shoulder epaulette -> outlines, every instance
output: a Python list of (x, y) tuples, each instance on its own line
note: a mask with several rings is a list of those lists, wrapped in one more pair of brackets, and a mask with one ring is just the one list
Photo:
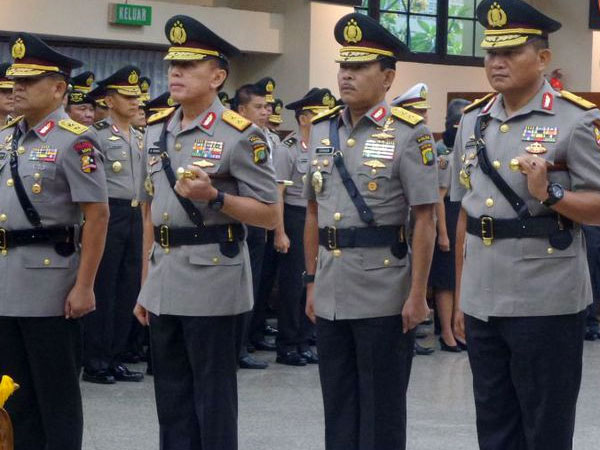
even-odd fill
[(470, 104), (465, 107), (463, 111), (463, 114), (471, 111), (483, 105), (489, 101), (498, 94), (494, 93), (491, 93), (481, 98), (477, 99)]
[(412, 126), (415, 126), (420, 123), (424, 121), (423, 117), (404, 108), (400, 107), (392, 107), (391, 112), (393, 116), (402, 121), (407, 123)]
[(344, 105), (339, 105), (331, 109), (326, 110), (320, 113), (315, 116), (311, 119), (312, 124), (316, 124), (326, 119), (329, 119), (337, 116), (339, 113), (344, 107)]
[(107, 120), (101, 120), (99, 121), (94, 123), (93, 126), (95, 129), (100, 131), (101, 130), (108, 128), (110, 125)]
[(149, 117), (147, 121), (147, 125), (152, 125), (163, 121), (167, 118), (174, 112), (176, 108), (175, 107), (171, 107), (157, 112)]
[(292, 132), (286, 137), (282, 140), (282, 144), (290, 148), (297, 143), (298, 139), (295, 137), (295, 133)]
[(63, 119), (58, 122), (59, 127), (78, 135), (82, 134), (90, 128), (71, 119)]
[(12, 127), (18, 123), (24, 116), (21, 115), (12, 119), (0, 128), (0, 130), (3, 130)]
[(222, 115), (222, 120), (234, 128), (241, 132), (245, 131), (248, 128), (252, 125), (251, 121), (245, 118), (234, 111), (230, 110), (225, 110)]
[(590, 110), (598, 107), (597, 105), (585, 99), (570, 92), (565, 90), (561, 90), (560, 93), (562, 98), (586, 110)]

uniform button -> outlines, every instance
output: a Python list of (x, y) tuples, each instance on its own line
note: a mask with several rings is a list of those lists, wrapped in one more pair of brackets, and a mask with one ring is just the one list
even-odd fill
[(329, 160), (322, 160), (324, 161), (322, 163), (324, 167), (327, 167), (329, 164)]
[(340, 212), (336, 212), (334, 215), (334, 220), (336, 221), (340, 221), (342, 217), (342, 214)]
[(21, 155), (25, 153), (25, 148), (22, 146), (20, 146), (19, 148), (18, 146), (17, 152), (20, 156)]
[(333, 256), (337, 258), (341, 256), (341, 250), (337, 249), (336, 249), (332, 251), (333, 255)]
[(487, 198), (485, 202), (485, 203), (488, 208), (492, 208), (494, 205), (494, 200), (491, 198)]
[(371, 171), (371, 175), (374, 176), (377, 174), (377, 170), (376, 169), (372, 169)]
[(176, 142), (175, 144), (175, 148), (177, 151), (181, 150), (182, 146), (182, 145), (180, 142)]
[(7, 256), (8, 252), (6, 249), (2, 249), (4, 250), (1, 250), (1, 255), (3, 256)]
[(163, 222), (167, 222), (169, 219), (169, 214), (166, 212), (164, 212), (162, 216), (163, 220)]
[(390, 261), (389, 259), (385, 259), (384, 262), (384, 266), (386, 266), (386, 267), (390, 265)]
[(547, 253), (550, 255), (552, 255), (554, 252), (554, 248), (550, 247), (547, 249)]
[(170, 248), (166, 247), (168, 248), (164, 248), (164, 252), (165, 254), (169, 254), (170, 252)]
[(353, 138), (349, 138), (347, 141), (347, 145), (348, 147), (352, 147), (356, 144), (356, 140)]
[(497, 160), (494, 160), (492, 164), (495, 169), (499, 169), (501, 166), (501, 162)]
[(33, 176), (36, 181), (40, 180), (41, 176), (41, 174), (36, 172)]
[(5, 214), (0, 214), (0, 222), (6, 222), (7, 220), (7, 215)]
[(476, 153), (474, 152), (470, 152), (468, 155), (468, 159), (471, 160), (475, 159), (476, 155)]
[(121, 153), (122, 157), (126, 157), (127, 155), (128, 154), (124, 151)]
[(509, 166), (510, 170), (515, 172), (518, 171), (519, 171), (520, 167), (519, 161), (515, 158), (516, 159), (511, 159)]
[(312, 165), (315, 166), (318, 164), (318, 160), (316, 159), (315, 159), (312, 161)]
[(214, 257), (212, 260), (212, 261), (214, 264), (218, 264), (219, 263), (219, 259), (218, 257)]
[(14, 182), (12, 178), (8, 179), (6, 183), (7, 187), (12, 187), (14, 186)]
[(43, 260), (43, 264), (46, 266), (49, 266), (51, 264), (51, 260), (47, 258)]
[(507, 124), (502, 124), (500, 127), (500, 131), (503, 133), (506, 133), (510, 130), (510, 126)]
[(369, 182), (367, 186), (369, 191), (373, 192), (377, 190), (378, 189), (378, 185), (377, 182), (372, 181), (370, 182)]
[(119, 161), (115, 161), (112, 165), (112, 168), (113, 172), (118, 173), (122, 170), (122, 165)]
[(37, 183), (34, 183), (32, 186), (31, 191), (32, 189), (32, 193), (37, 194), (41, 193), (42, 189), (41, 185)]

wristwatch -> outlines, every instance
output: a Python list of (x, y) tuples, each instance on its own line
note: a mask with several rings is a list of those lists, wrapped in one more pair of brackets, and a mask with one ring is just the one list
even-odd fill
[(302, 274), (302, 278), (303, 284), (305, 287), (309, 284), (314, 283), (315, 277), (315, 275), (313, 274), (308, 274), (305, 270)]
[(561, 184), (557, 183), (550, 183), (547, 188), (548, 198), (542, 202), (541, 202), (544, 206), (549, 207), (553, 206), (553, 205), (562, 200), (565, 194), (565, 189)]
[(225, 193), (219, 190), (217, 190), (217, 195), (215, 199), (210, 201), (209, 200), (208, 206), (214, 211), (219, 211), (223, 208), (225, 199)]

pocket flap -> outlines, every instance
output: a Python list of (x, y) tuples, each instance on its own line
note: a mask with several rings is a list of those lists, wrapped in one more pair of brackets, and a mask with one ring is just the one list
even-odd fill
[(376, 248), (364, 249), (362, 256), (362, 264), (364, 270), (371, 270), (406, 266), (408, 259), (406, 255), (403, 259), (399, 259), (392, 254), (390, 248), (386, 247)]
[(574, 239), (573, 243), (565, 250), (560, 250), (552, 247), (547, 238), (526, 238), (521, 240), (522, 242), (522, 259), (540, 259), (544, 258), (548, 259), (555, 258), (560, 258), (575, 257), (577, 253), (578, 244), (577, 246), (578, 239)]
[(25, 268), (32, 269), (65, 269), (71, 267), (72, 256), (63, 257), (56, 253), (53, 248), (49, 247), (44, 251), (36, 249), (34, 252), (25, 251), (23, 257), (23, 263)]
[(189, 251), (189, 260), (192, 265), (205, 266), (237, 266), (242, 264), (242, 252), (232, 258), (227, 257), (220, 252), (218, 244), (208, 244), (210, 245), (194, 246), (190, 246)]

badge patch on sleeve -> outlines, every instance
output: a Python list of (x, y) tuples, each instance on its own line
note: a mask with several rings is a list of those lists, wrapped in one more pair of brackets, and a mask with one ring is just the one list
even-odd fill
[(225, 143), (218, 141), (200, 140), (196, 140), (194, 144), (193, 149), (191, 156), (195, 158), (200, 158), (217, 160), (221, 160), (224, 144)]
[(594, 128), (594, 132), (595, 140), (598, 146), (600, 146), (600, 130), (597, 125)]
[(257, 143), (252, 146), (253, 150), (253, 155), (254, 163), (257, 164), (261, 164), (265, 163), (268, 159), (268, 155), (267, 148), (266, 144), (262, 143)]
[(94, 148), (92, 142), (88, 141), (80, 141), (74, 144), (74, 148), (80, 156), (81, 164), (81, 170), (85, 173), (90, 173), (94, 172), (97, 168), (94, 153)]
[(434, 164), (434, 156), (433, 145), (430, 143), (426, 144), (422, 144), (419, 148), (421, 152), (423, 165), (430, 166)]
[(416, 142), (419, 144), (432, 140), (431, 135), (427, 134), (425, 134), (418, 137), (417, 136)]
[(43, 146), (41, 147), (37, 147), (32, 149), (28, 158), (30, 161), (51, 162), (51, 163), (56, 162), (57, 154), (57, 148), (51, 148), (48, 146)]

